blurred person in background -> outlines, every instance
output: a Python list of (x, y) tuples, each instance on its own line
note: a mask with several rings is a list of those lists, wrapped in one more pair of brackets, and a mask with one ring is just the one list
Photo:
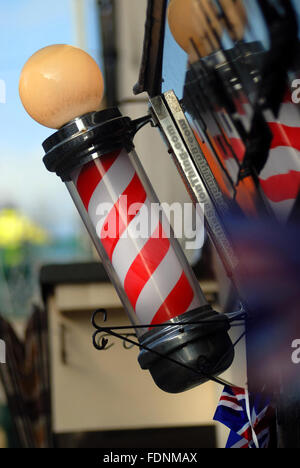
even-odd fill
[(30, 298), (32, 291), (32, 281), (34, 258), (34, 247), (44, 245), (49, 242), (49, 236), (45, 230), (33, 222), (23, 214), (14, 206), (10, 204), (0, 208), (0, 266), (2, 279), (0, 297), (0, 307), (4, 309), (4, 313), (7, 313), (7, 306), (12, 313), (16, 313), (18, 316), (20, 311), (14, 309), (19, 307), (24, 304), (24, 299)]

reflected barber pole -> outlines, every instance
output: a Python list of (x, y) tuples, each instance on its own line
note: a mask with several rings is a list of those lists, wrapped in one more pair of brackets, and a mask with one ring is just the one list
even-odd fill
[(215, 116), (214, 116), (208, 112), (206, 113), (204, 118), (207, 125), (207, 134), (208, 134), (210, 143), (222, 167), (228, 172), (234, 183), (236, 183), (238, 178), (239, 170), (238, 162), (231, 145), (230, 139), (226, 133), (225, 134), (225, 129), (223, 113), (220, 110), (215, 112)]
[(240, 169), (239, 162), (242, 161), (245, 154), (245, 147), (240, 137), (227, 118), (226, 114), (222, 111), (217, 111), (215, 114), (218, 120), (219, 124), (218, 126), (212, 118), (207, 117), (208, 126), (211, 137), (211, 143), (218, 158), (220, 163), (229, 175), (234, 184), (237, 184)]
[(120, 150), (101, 157), (87, 164), (72, 176), (78, 192), (108, 257), (140, 323), (145, 324), (160, 324), (203, 305), (193, 280), (182, 264), (173, 245), (174, 240), (169, 237), (170, 228), (167, 220), (159, 208), (147, 193), (126, 150)]
[(260, 175), (260, 181), (262, 189), (267, 197), (276, 216), (283, 221), (287, 220), (292, 210), (300, 189), (300, 138), (299, 134), (300, 128), (300, 115), (298, 106), (292, 102), (290, 93), (288, 91), (281, 107), (278, 119), (277, 120), (271, 112), (265, 112), (266, 119), (273, 134), (273, 138), (270, 152), (268, 160)]
[(228, 115), (225, 111), (218, 111), (217, 114), (220, 123), (224, 132), (223, 140), (225, 140), (226, 145), (227, 149), (225, 153), (223, 150), (224, 162), (225, 166), (229, 173), (235, 185), (238, 181), (238, 179), (240, 168), (239, 164), (242, 163), (246, 150), (245, 146), (240, 136), (234, 127)]

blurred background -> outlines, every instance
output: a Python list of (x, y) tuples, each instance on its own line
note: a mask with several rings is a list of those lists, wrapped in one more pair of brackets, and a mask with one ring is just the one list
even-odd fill
[(86, 259), (91, 258), (91, 248), (84, 233), (72, 202), (63, 185), (56, 176), (48, 174), (42, 163), (43, 152), (41, 144), (51, 132), (32, 120), (25, 111), (21, 103), (18, 92), (18, 83), (21, 70), (26, 61), (35, 51), (52, 43), (63, 43), (75, 45), (86, 49), (100, 64), (102, 59), (99, 17), (99, 6), (95, 0), (79, 1), (75, 0), (40, 2), (33, 0), (26, 2), (19, 0), (12, 2), (1, 2), (1, 14), (0, 51), (1, 61), (0, 78), (5, 84), (5, 102), (1, 102), (0, 113), (1, 137), (0, 148), (0, 169), (1, 173), (0, 192), (0, 268), (2, 280), (0, 286), (0, 301), (2, 314), (21, 317), (29, 314), (32, 298), (38, 296), (37, 283), (37, 272), (42, 263)]

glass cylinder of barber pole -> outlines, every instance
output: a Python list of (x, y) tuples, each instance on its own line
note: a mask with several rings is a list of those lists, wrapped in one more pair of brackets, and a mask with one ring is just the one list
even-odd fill
[[(139, 361), (142, 368), (149, 369), (157, 385), (165, 391), (176, 393), (189, 389), (224, 371), (233, 361), (233, 348), (227, 333), (229, 326), (226, 318), (214, 312), (208, 304), (178, 242), (174, 237), (168, 221), (161, 209), (158, 200), (134, 150), (132, 139), (141, 121), (132, 122), (128, 117), (123, 117), (117, 108), (87, 114), (70, 122), (43, 143), (46, 154), (44, 161), (48, 169), (57, 173), (65, 183), (100, 256), (104, 266), (119, 295), (133, 325), (146, 327), (135, 329), (140, 343), (148, 348), (140, 352)], [(167, 356), (197, 370), (196, 372), (159, 357), (156, 353)], [(162, 323), (163, 327), (152, 327)]]

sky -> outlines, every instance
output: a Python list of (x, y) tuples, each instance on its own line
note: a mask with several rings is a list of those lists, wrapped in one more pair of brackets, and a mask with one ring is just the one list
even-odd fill
[[(74, 19), (74, 3), (79, 0), (0, 0), (0, 85), (0, 141), (0, 207), (8, 203), (13, 204), (53, 233), (60, 235), (68, 235), (78, 223), (78, 216), (65, 186), (56, 175), (48, 172), (42, 162), (43, 153), (42, 142), (54, 131), (41, 126), (30, 118), (22, 107), (18, 91), (18, 81), (23, 66), (29, 57), (40, 48), (56, 43), (63, 43), (80, 46)], [(99, 62), (100, 54), (100, 33), (98, 27), (96, 8), (96, 0), (84, 0), (84, 22), (86, 34), (84, 48)], [(5, 85), (5, 104), (3, 100), (3, 89)]]

